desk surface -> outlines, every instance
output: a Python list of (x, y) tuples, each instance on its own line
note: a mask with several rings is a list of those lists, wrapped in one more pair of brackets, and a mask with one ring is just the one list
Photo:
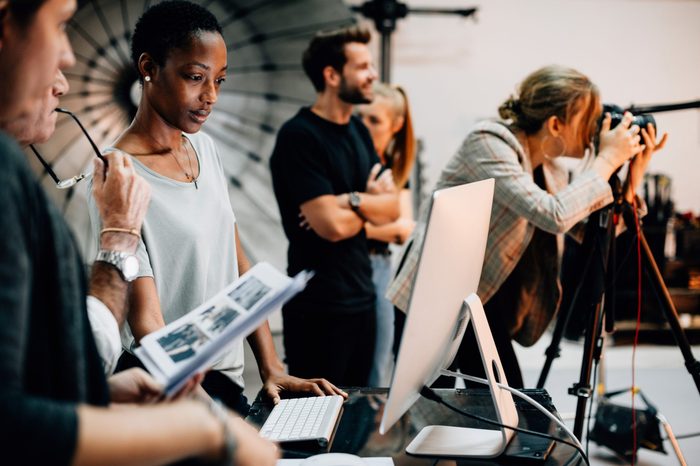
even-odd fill
[[(546, 461), (529, 460), (525, 462), (501, 457), (493, 460), (442, 460), (436, 463), (435, 459), (413, 457), (405, 453), (405, 448), (424, 426), (436, 424), (466, 427), (494, 428), (455, 413), (433, 401), (420, 398), (386, 435), (380, 435), (378, 430), (388, 389), (363, 388), (359, 389), (346, 389), (350, 396), (344, 407), (339, 424), (329, 449), (322, 449), (316, 446), (303, 445), (294, 450), (292, 444), (285, 445), (284, 458), (301, 458), (328, 451), (356, 454), (363, 457), (384, 456), (392, 457), (396, 466), (423, 465), (490, 465), (499, 464), (576, 465), (578, 456), (575, 449), (567, 445), (557, 443)], [(475, 414), (494, 419), (495, 413), (488, 390), (479, 389), (438, 389), (444, 399)], [(520, 418), (519, 426), (568, 440), (556, 425), (540, 412), (516, 398), (516, 404)], [(261, 427), (269, 414), (272, 406), (260, 393), (252, 406), (247, 420)], [(525, 392), (556, 414), (550, 398), (545, 390), (526, 390)], [(506, 453), (512, 452), (518, 439), (514, 438)]]

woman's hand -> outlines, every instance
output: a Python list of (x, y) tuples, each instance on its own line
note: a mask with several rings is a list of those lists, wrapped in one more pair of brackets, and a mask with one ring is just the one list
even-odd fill
[(599, 137), (599, 153), (594, 163), (594, 167), (604, 179), (608, 179), (612, 173), (628, 160), (645, 148), (640, 144), (639, 127), (635, 125), (629, 127), (633, 119), (633, 115), (626, 111), (621, 121), (614, 129), (610, 130), (611, 118), (610, 113), (606, 115), (601, 125), (601, 129)]
[(366, 191), (369, 194), (375, 194), (394, 193), (398, 191), (394, 182), (391, 170), (385, 170), (377, 177), (382, 168), (381, 164), (377, 163), (372, 168), (367, 180)]
[(299, 393), (312, 393), (317, 396), (332, 395), (339, 395), (347, 398), (348, 394), (323, 378), (307, 379), (303, 379), (289, 375), (283, 372), (276, 371), (267, 376), (264, 382), (263, 389), (276, 405), (280, 400), (280, 393), (285, 390), (290, 392)]
[(663, 148), (667, 140), (668, 133), (664, 133), (660, 140), (656, 142), (656, 128), (650, 122), (646, 128), (641, 130), (642, 138), (644, 142), (642, 151), (632, 158), (630, 163), (626, 183), (625, 197), (628, 202), (632, 203), (635, 194), (643, 178), (653, 153)]

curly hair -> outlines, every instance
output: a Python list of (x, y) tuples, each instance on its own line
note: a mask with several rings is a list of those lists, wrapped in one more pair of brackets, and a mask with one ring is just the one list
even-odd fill
[(178, 0), (166, 1), (154, 5), (144, 12), (137, 22), (132, 38), (131, 51), (132, 62), (137, 69), (140, 56), (147, 52), (158, 66), (164, 65), (169, 53), (174, 49), (180, 49), (187, 48), (196, 37), (203, 32), (217, 32), (223, 35), (221, 26), (214, 15), (203, 7), (188, 1)]

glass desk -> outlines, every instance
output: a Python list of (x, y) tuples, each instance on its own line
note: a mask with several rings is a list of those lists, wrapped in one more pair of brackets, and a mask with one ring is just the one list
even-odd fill
[[(516, 433), (504, 456), (489, 460), (455, 459), (440, 459), (409, 456), (404, 449), (424, 426), (436, 424), (466, 427), (494, 428), (488, 425), (462, 416), (437, 403), (421, 397), (403, 417), (383, 436), (378, 432), (384, 404), (389, 390), (385, 388), (351, 388), (346, 390), (350, 397), (345, 404), (335, 433), (328, 447), (322, 448), (315, 444), (286, 444), (282, 446), (284, 458), (302, 458), (324, 452), (336, 452), (349, 453), (364, 457), (392, 457), (395, 466), (422, 465), (493, 465), (498, 464), (559, 465), (574, 466), (585, 463), (575, 449), (567, 445), (556, 443), (545, 460), (537, 454), (539, 448), (545, 448), (549, 441), (530, 436), (526, 440)], [(486, 389), (435, 389), (445, 400), (474, 414), (495, 419), (495, 414), (489, 393)], [(516, 398), (516, 405), (520, 419), (519, 427), (546, 433), (570, 441), (553, 422), (534, 408)], [(259, 427), (263, 424), (270, 412), (273, 404), (259, 393), (246, 420)], [(557, 413), (546, 390), (532, 389), (524, 391), (556, 415)], [(524, 453), (518, 445), (522, 441), (528, 445), (539, 444), (538, 448)]]

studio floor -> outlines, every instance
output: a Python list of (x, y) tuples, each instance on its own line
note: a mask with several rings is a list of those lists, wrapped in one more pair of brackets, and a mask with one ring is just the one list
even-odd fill
[[(636, 383), (649, 399), (668, 420), (676, 436), (692, 433), (700, 433), (700, 395), (690, 375), (686, 370), (680, 350), (675, 346), (642, 345), (636, 350)], [(551, 395), (560, 414), (569, 426), (573, 428), (577, 399), (567, 394), (567, 389), (578, 380), (583, 350), (582, 343), (562, 341), (561, 357), (554, 362), (545, 387)], [(604, 369), (606, 390), (615, 390), (630, 386), (631, 382), (632, 350), (630, 346), (606, 346), (604, 353)], [(537, 344), (530, 348), (516, 347), (527, 386), (535, 386), (544, 362), (544, 352), (551, 340), (551, 334), (546, 334)], [(657, 466), (678, 465), (679, 461), (673, 452), (670, 442), (666, 441), (664, 445), (669, 454), (665, 455), (647, 450), (640, 450), (637, 466)], [(252, 353), (246, 344), (246, 368), (244, 376), (247, 385), (245, 392), (251, 402), (260, 389), (261, 383)], [(628, 464), (613, 455), (610, 451), (591, 442), (589, 446), (591, 465), (602, 466)], [(700, 436), (679, 440), (679, 444), (688, 465), (700, 465)], [(278, 351), (283, 354), (281, 335), (275, 334), (274, 338)], [(696, 359), (700, 359), (700, 346), (693, 346), (693, 353)], [(629, 396), (620, 395), (620, 402), (629, 401)]]

